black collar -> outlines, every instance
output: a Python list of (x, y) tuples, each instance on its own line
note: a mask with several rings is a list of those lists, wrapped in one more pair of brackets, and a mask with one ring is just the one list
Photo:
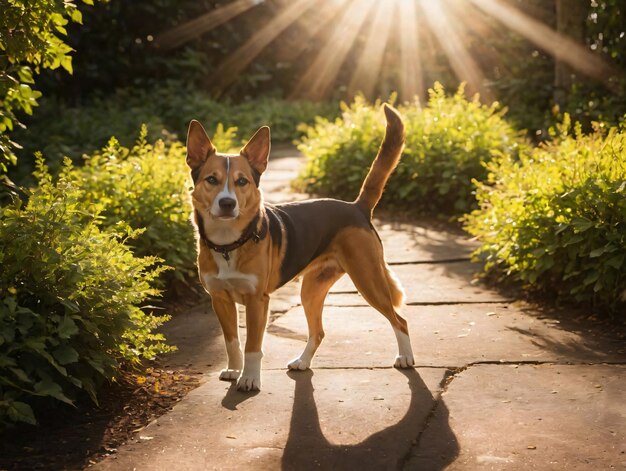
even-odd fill
[[(230, 253), (244, 245), (248, 240), (253, 239), (256, 244), (267, 236), (268, 226), (267, 218), (263, 213), (263, 217), (260, 212), (250, 223), (243, 232), (239, 239), (238, 239), (232, 243), (224, 245), (218, 245), (212, 242), (206, 237), (203, 220), (197, 210), (196, 212), (196, 216), (198, 223), (199, 231), (201, 239), (208, 248), (221, 254), (227, 262), (230, 260)], [(258, 230), (258, 221), (262, 218), (261, 228)]]

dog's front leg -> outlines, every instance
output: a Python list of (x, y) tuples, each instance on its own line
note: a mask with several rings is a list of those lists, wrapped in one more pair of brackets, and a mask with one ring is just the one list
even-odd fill
[(244, 368), (237, 384), (237, 388), (243, 391), (260, 390), (261, 386), (261, 361), (263, 356), (262, 347), (263, 340), (268, 317), (269, 296), (264, 293), (261, 297), (251, 296), (246, 299), (246, 323), (247, 331), (244, 361)]
[(214, 310), (222, 327), (228, 359), (228, 364), (226, 369), (221, 370), (220, 375), (220, 380), (236, 380), (240, 376), (243, 365), (243, 356), (240, 345), (238, 323), (238, 314), (236, 304), (227, 292), (215, 292), (211, 294), (212, 304)]

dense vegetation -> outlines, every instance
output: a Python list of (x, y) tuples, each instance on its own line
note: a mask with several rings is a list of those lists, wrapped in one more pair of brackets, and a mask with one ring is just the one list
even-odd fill
[(481, 207), (466, 218), (466, 227), (470, 233), (477, 236), (482, 244), (476, 255), (486, 262), (485, 270), (522, 281), (530, 287), (567, 301), (592, 305), (600, 309), (623, 315), (626, 302), (626, 133), (624, 128), (598, 129), (591, 135), (582, 135), (579, 124), (572, 130), (568, 115), (563, 123), (555, 132), (554, 140), (528, 152), (523, 152), (519, 158), (503, 153), (488, 165), (490, 173), (488, 181), (479, 183), (477, 198)]
[[(409, 209), (414, 212), (438, 212), (444, 214), (463, 214), (475, 205), (474, 190), (476, 181), (485, 180), (487, 173), (484, 164), (490, 161), (494, 152), (502, 152), (515, 157), (526, 144), (519, 134), (503, 119), (496, 103), (490, 106), (481, 104), (478, 98), (466, 99), (462, 85), (453, 96), (447, 96), (442, 86), (437, 83), (431, 91), (428, 103), (422, 108), (418, 102), (402, 105), (398, 108), (405, 122), (406, 132), (406, 146), (400, 163), (387, 184), (382, 203)], [(307, 166), (300, 177), (301, 187), (308, 192), (348, 199), (355, 198), (383, 137), (385, 125), (378, 102), (373, 105), (358, 97), (351, 105), (342, 104), (342, 116), (332, 121), (325, 118), (318, 118), (315, 126), (306, 128), (306, 136), (300, 140), (298, 147), (307, 158)]]
[(170, 82), (148, 89), (123, 89), (104, 99), (97, 99), (80, 107), (71, 107), (58, 98), (42, 98), (35, 120), (30, 119), (28, 129), (16, 132), (15, 137), (24, 147), (18, 153), (21, 165), (10, 172), (12, 180), (21, 182), (27, 179), (34, 165), (33, 154), (37, 151), (44, 152), (52, 169), (59, 166), (64, 156), (68, 156), (78, 163), (82, 154), (89, 154), (103, 147), (113, 135), (124, 146), (128, 147), (132, 145), (142, 124), (148, 127), (147, 143), (161, 138), (168, 145), (183, 139), (187, 131), (186, 127), (191, 119), (198, 119), (209, 130), (215, 130), (222, 124), (228, 129), (233, 128), (229, 134), (232, 144), (217, 146), (222, 151), (238, 149), (243, 139), (247, 139), (262, 125), (271, 125), (273, 142), (288, 142), (298, 136), (297, 123), (312, 123), (317, 115), (332, 116), (337, 113), (335, 105), (302, 101), (289, 101), (272, 98), (267, 98), (236, 104), (221, 102), (200, 91), (179, 82)]
[(99, 218), (104, 205), (85, 206), (79, 180), (68, 162), (55, 183), (40, 158), (37, 173), (38, 185), (28, 196), (28, 202), (18, 199), (0, 209), (0, 327), (0, 426), (8, 421), (36, 422), (33, 407), (45, 407), (51, 399), (71, 404), (79, 391), (87, 392), (95, 402), (98, 385), (116, 375), (121, 362), (137, 363), (141, 358), (150, 358), (170, 350), (161, 335), (151, 332), (169, 318), (165, 315), (150, 314), (146, 304), (159, 293), (151, 286), (163, 268), (155, 268), (157, 257), (135, 257), (125, 242), (138, 236), (141, 230), (133, 230), (123, 223), (103, 228)]

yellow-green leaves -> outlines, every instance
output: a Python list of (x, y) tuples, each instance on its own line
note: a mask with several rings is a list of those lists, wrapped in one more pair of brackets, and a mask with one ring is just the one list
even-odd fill
[[(41, 96), (40, 92), (32, 90), (29, 85), (34, 84), (33, 73), (39, 73), (42, 68), (55, 69), (61, 67), (71, 74), (73, 71), (70, 53), (74, 50), (66, 44), (64, 39), (67, 34), (67, 26), (70, 20), (77, 23), (82, 23), (82, 15), (72, 0), (8, 0), (3, 3), (0, 18), (0, 50), (5, 59), (0, 69), (0, 174), (7, 172), (7, 163), (16, 163), (13, 149), (19, 146), (7, 137), (5, 133), (20, 125), (15, 112), (23, 111), (32, 115), (32, 108), (37, 105), (37, 99)], [(91, 0), (84, 3), (93, 4)]]
[[(488, 176), (484, 166), (498, 150), (515, 155), (525, 144), (519, 135), (502, 117), (497, 104), (487, 106), (480, 103), (477, 98), (468, 101), (461, 86), (454, 95), (447, 95), (441, 84), (435, 84), (425, 107), (416, 102), (397, 106), (405, 121), (406, 145), (400, 163), (388, 183), (381, 203), (391, 206), (408, 208), (416, 212), (428, 212), (450, 214), (461, 214), (475, 206), (473, 180), (482, 181)], [(300, 185), (308, 192), (348, 199), (355, 197), (383, 138), (385, 124), (379, 101), (372, 106), (361, 97), (357, 97), (350, 105), (342, 104), (342, 116), (334, 121), (319, 118), (315, 125), (305, 128), (306, 136), (299, 141), (298, 148), (308, 157), (308, 165), (300, 177)]]
[(527, 283), (529, 287), (546, 292), (566, 302), (586, 303), (616, 315), (625, 313), (621, 294), (626, 288), (626, 200), (622, 191), (626, 185), (626, 133), (615, 128), (603, 131), (600, 127), (594, 134), (583, 135), (579, 126), (573, 126), (568, 116), (552, 133), (554, 140), (531, 151), (523, 152), (518, 160), (503, 154), (488, 166), (493, 177), (490, 183), (478, 185), (477, 195), (481, 208), (466, 218), (466, 228), (483, 242), (479, 252), (487, 262), (487, 271), (502, 272), (509, 276)]
[(135, 363), (172, 349), (163, 343), (164, 337), (153, 331), (169, 317), (155, 316), (139, 308), (159, 294), (152, 286), (163, 269), (154, 268), (158, 258), (135, 256), (124, 242), (129, 235), (136, 235), (138, 231), (129, 230), (126, 224), (103, 225), (102, 208), (89, 204), (79, 176), (67, 160), (58, 179), (53, 179), (39, 156), (37, 175), (39, 186), (32, 190), (26, 204), (17, 201), (0, 209), (0, 384), (0, 426), (8, 421), (35, 422), (33, 397), (48, 397), (71, 405), (81, 391), (87, 393), (95, 402), (98, 385), (116, 375), (121, 364), (125, 362)]

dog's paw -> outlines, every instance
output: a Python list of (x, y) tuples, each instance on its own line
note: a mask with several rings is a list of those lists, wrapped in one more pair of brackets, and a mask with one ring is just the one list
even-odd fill
[(261, 387), (261, 380), (260, 375), (248, 375), (242, 374), (239, 378), (237, 382), (237, 389), (240, 391), (260, 391)]
[(394, 367), (397, 368), (410, 368), (414, 367), (415, 363), (413, 356), (403, 355), (398, 355), (395, 360)]
[(288, 363), (287, 367), (291, 370), (305, 370), (310, 368), (310, 366), (311, 362), (303, 359), (299, 357), (295, 359)]
[(224, 369), (220, 371), (219, 379), (225, 381), (230, 381), (235, 380), (240, 377), (241, 371), (242, 370), (236, 369)]

